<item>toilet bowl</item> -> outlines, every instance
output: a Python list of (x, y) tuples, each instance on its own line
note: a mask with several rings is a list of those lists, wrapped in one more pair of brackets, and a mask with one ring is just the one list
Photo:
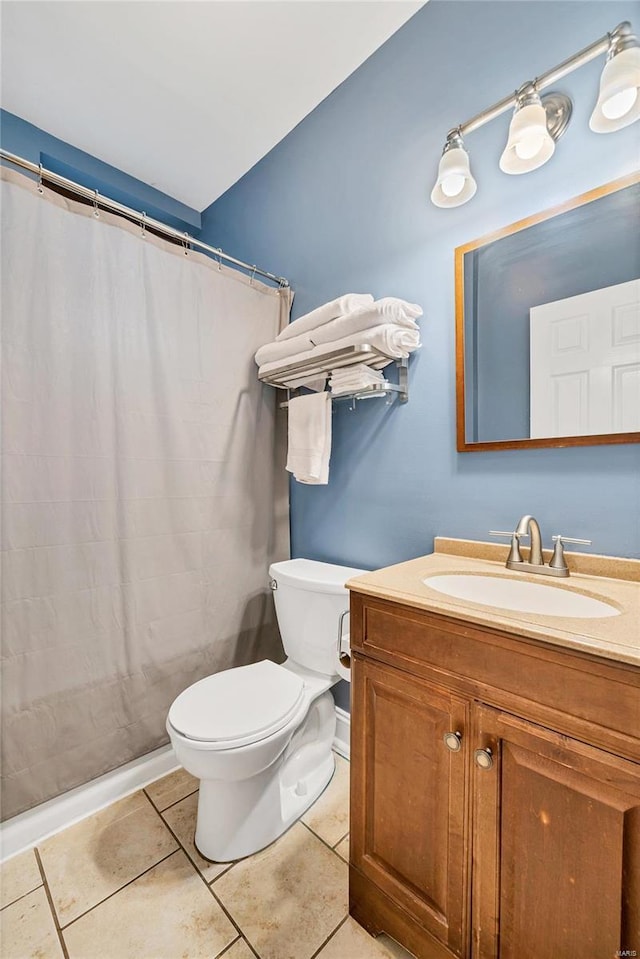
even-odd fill
[(204, 858), (224, 863), (251, 855), (271, 843), (306, 811), (328, 784), (336, 767), (332, 747), (335, 731), (335, 707), (330, 688), (337, 682), (339, 616), (348, 608), (348, 595), (343, 583), (364, 570), (299, 559), (272, 564), (269, 571), (283, 644), (289, 658), (281, 666), (268, 660), (222, 671), (193, 684), (177, 697), (168, 712), (167, 729), (180, 765), (200, 780), (195, 845)]

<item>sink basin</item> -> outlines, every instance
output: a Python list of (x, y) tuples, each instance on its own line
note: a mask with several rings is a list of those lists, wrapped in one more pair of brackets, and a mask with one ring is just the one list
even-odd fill
[(483, 575), (450, 574), (429, 577), (422, 581), (430, 588), (447, 595), (479, 604), (509, 610), (552, 616), (584, 618), (601, 618), (619, 615), (619, 610), (607, 603), (580, 593), (550, 585), (519, 581), (508, 578)]

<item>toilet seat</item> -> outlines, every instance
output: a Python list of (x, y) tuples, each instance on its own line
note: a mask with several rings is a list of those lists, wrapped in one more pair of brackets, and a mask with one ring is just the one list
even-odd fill
[(255, 664), (229, 669), (202, 679), (186, 689), (177, 697), (169, 711), (168, 722), (175, 731), (208, 749), (229, 749), (258, 742), (276, 733), (296, 717), (305, 699), (305, 684), (300, 676), (268, 660)]

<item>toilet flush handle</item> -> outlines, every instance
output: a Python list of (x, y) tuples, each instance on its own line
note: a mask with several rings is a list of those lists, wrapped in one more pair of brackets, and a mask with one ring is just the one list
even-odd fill
[(350, 610), (348, 609), (340, 613), (338, 629), (337, 650), (338, 659), (341, 665), (346, 669), (350, 669), (351, 663), (351, 659), (350, 654), (342, 650), (343, 628), (344, 619), (349, 615)]

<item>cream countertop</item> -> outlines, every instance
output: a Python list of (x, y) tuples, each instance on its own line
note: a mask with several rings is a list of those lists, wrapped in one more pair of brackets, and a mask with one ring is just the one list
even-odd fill
[[(436, 551), (429, 555), (365, 574), (347, 581), (347, 587), (357, 592), (478, 624), (496, 627), (506, 632), (640, 666), (640, 561), (576, 554), (566, 554), (571, 574), (566, 580), (507, 570), (504, 565), (508, 549), (494, 544), (436, 538)], [(620, 615), (603, 618), (568, 618), (513, 611), (479, 604), (442, 594), (421, 581), (427, 577), (453, 573), (480, 574), (510, 578), (577, 592), (613, 605), (620, 611)], [(590, 573), (580, 572), (580, 568), (588, 568)]]

